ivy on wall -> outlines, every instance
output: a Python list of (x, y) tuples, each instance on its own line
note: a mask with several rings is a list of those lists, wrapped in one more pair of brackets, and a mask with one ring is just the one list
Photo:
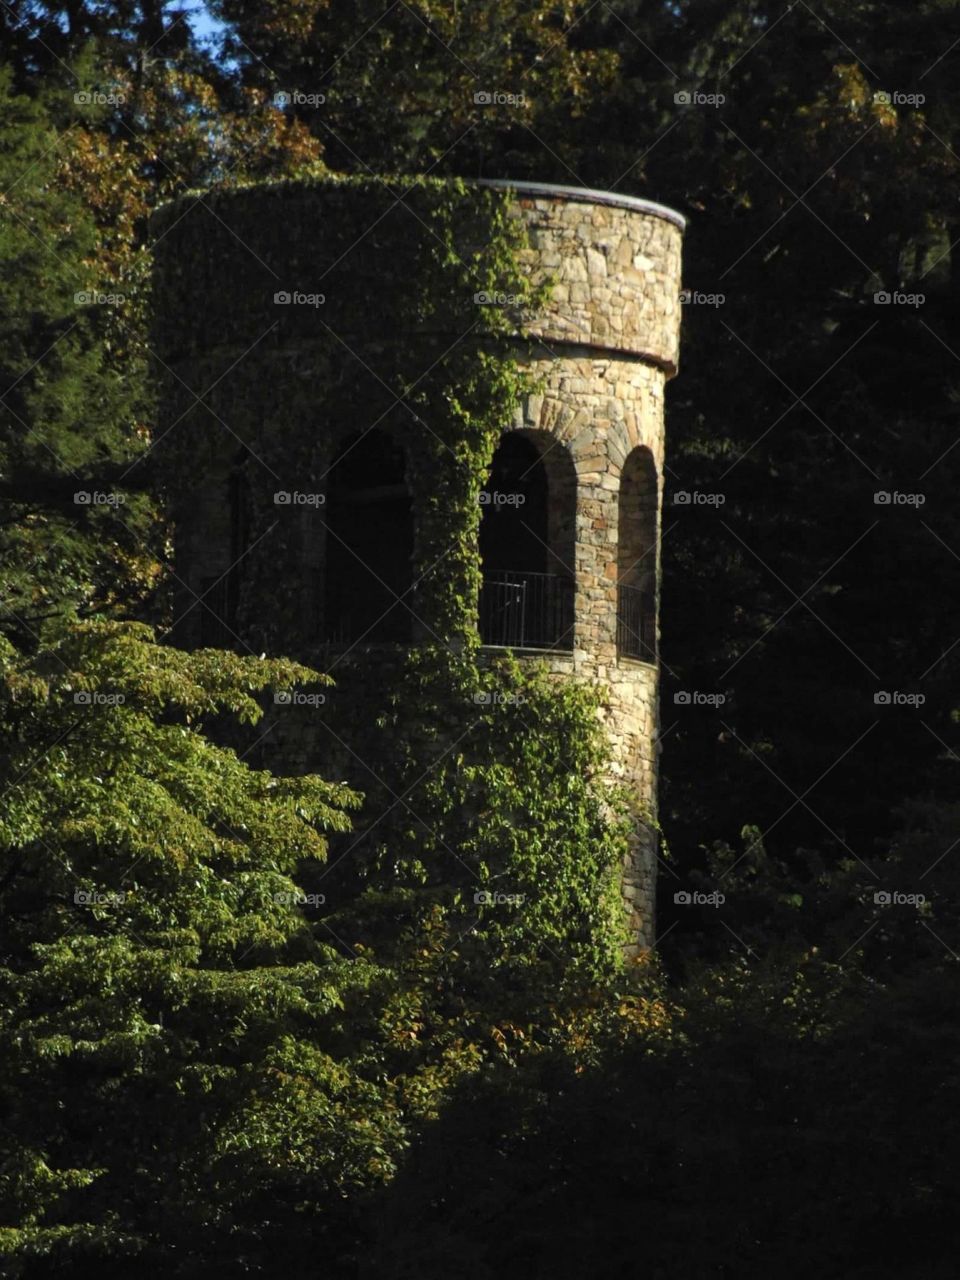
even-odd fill
[[(375, 424), (405, 450), (416, 521), (416, 613), (434, 639), (473, 639), (479, 576), (476, 548), (479, 513), (477, 497), (502, 429), (532, 385), (505, 343), (522, 328), (523, 315), (536, 310), (546, 285), (534, 283), (517, 262), (524, 234), (503, 193), (454, 181), (424, 180), (403, 186), (368, 180), (326, 178), (255, 186), (166, 206), (155, 215), (154, 347), (179, 377), (164, 377), (165, 421), (178, 423), (164, 444), (165, 468), (173, 503), (185, 484), (216, 473), (243, 442), (255, 455), (253, 542), (278, 519), (273, 491), (321, 485), (333, 443), (352, 429)], [(302, 557), (300, 512), (286, 512), (261, 551), (244, 562), (256, 617), (248, 619), (254, 648), (288, 647), (303, 611), (288, 598), (265, 610), (267, 594), (279, 596), (276, 563), (293, 564)], [(477, 303), (477, 297), (508, 299), (507, 305)], [(277, 294), (316, 301), (275, 302)], [(192, 393), (213, 386), (200, 404)]]

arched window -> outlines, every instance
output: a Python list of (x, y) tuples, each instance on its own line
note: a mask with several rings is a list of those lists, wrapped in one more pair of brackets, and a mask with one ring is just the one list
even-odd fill
[(324, 560), (324, 634), (331, 643), (378, 642), (406, 642), (411, 637), (413, 522), (404, 451), (386, 432), (375, 429), (343, 439), (326, 479), (326, 540)]
[(555, 439), (538, 432), (504, 432), (495, 454), (488, 480), (479, 497), (482, 506), (479, 540), (482, 574), (480, 605), (480, 633), (483, 644), (517, 648), (572, 649), (574, 632), (574, 583), (576, 471), (566, 448)]
[(200, 633), (201, 647), (231, 648), (237, 645), (237, 619), (241, 586), (245, 567), (245, 557), (250, 544), (251, 506), (249, 469), (250, 451), (244, 446), (235, 455), (225, 480), (225, 512), (215, 514), (208, 527), (220, 529), (217, 545), (218, 572), (201, 580)]
[(619, 655), (656, 663), (657, 535), (657, 514), (658, 492), (656, 467), (649, 449), (638, 446), (626, 458), (621, 476), (618, 525), (618, 585), (617, 646)]

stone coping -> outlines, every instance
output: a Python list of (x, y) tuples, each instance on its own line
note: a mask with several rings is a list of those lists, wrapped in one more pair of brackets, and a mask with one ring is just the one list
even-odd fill
[(575, 660), (575, 655), (572, 650), (566, 649), (537, 648), (525, 646), (519, 646), (480, 644), (479, 649), (480, 655), (496, 656), (510, 654), (519, 659), (527, 657), (539, 659), (547, 658), (566, 661), (573, 665)]
[(618, 654), (616, 659), (618, 667), (622, 667), (628, 669), (645, 669), (659, 672), (660, 668), (660, 662), (651, 662), (645, 659), (632, 657), (622, 654)]
[(684, 230), (688, 221), (685, 216), (667, 206), (641, 198), (590, 188), (569, 186), (530, 181), (514, 181), (507, 179), (469, 179), (467, 184), (512, 190), (519, 196), (530, 195), (561, 200), (620, 207), (661, 218)]

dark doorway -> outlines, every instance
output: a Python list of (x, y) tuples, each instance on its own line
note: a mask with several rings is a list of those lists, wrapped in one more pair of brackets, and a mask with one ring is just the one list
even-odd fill
[(325, 640), (334, 643), (408, 642), (411, 636), (413, 521), (404, 450), (385, 433), (376, 429), (344, 439), (327, 477), (324, 619)]
[(204, 578), (201, 583), (200, 630), (200, 647), (235, 648), (240, 642), (237, 633), (238, 611), (246, 557), (251, 541), (251, 501), (249, 471), (250, 451), (245, 446), (235, 455), (226, 478), (226, 521), (222, 526), (222, 548), (228, 564), (223, 572)]
[(517, 648), (573, 648), (574, 590), (575, 471), (566, 449), (550, 436), (538, 444), (527, 433), (505, 432), (495, 453), (488, 481), (479, 495), (482, 509), (479, 539), (483, 583), (480, 600), (480, 630), (483, 643)]
[(653, 663), (657, 661), (656, 622), (657, 575), (657, 518), (658, 490), (656, 469), (650, 449), (638, 446), (628, 455), (622, 471), (619, 498), (618, 535), (618, 587), (617, 646), (619, 655)]

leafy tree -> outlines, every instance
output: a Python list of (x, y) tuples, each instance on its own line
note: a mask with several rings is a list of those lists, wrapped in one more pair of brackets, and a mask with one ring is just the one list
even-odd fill
[(156, 645), (147, 627), (89, 623), (25, 661), (5, 646), (3, 667), (4, 815), (0, 833), (0, 992), (2, 1149), (0, 1160), (1, 1243), (17, 1274), (36, 1275), (54, 1263), (73, 1275), (95, 1264), (116, 1275), (137, 1261), (146, 1274), (199, 1274), (204, 1259), (247, 1267), (280, 1242), (312, 1213), (325, 1215), (346, 1190), (378, 1181), (389, 1172), (402, 1132), (389, 1089), (353, 1028), (354, 1008), (384, 979), (382, 971), (321, 941), (310, 923), (297, 869), (324, 858), (327, 832), (345, 829), (355, 794), (313, 777), (282, 779), (250, 769), (234, 752), (213, 746), (196, 728), (212, 714), (228, 712), (255, 722), (260, 689), (321, 678), (290, 663), (258, 661), (210, 651), (189, 655)]
[[(539, 173), (548, 151), (538, 131), (542, 103), (565, 103), (568, 117), (609, 89), (614, 62), (608, 49), (580, 47), (569, 37), (590, 8), (578, 0), (550, 6), (534, 0), (512, 0), (492, 6), (417, 2), (392, 5), (374, 0), (353, 7), (300, 0), (265, 5), (255, 0), (218, 0), (212, 7), (228, 26), (227, 49), (239, 67), (243, 83), (263, 91), (284, 93), (290, 118), (302, 121), (323, 145), (326, 162), (337, 171), (364, 174), (431, 171), (467, 176), (484, 173), (502, 177), (507, 161), (509, 174)], [(562, 153), (553, 162), (563, 167)]]
[(128, 483), (129, 469), (145, 443), (147, 400), (141, 373), (135, 364), (121, 368), (111, 350), (111, 312), (125, 301), (96, 271), (96, 232), (78, 197), (58, 185), (57, 153), (60, 141), (38, 103), (12, 92), (10, 71), (0, 73), (3, 126), (0, 136), (0, 184), (3, 194), (0, 228), (0, 326), (0, 489), (5, 503), (0, 535), (0, 626), (20, 646), (35, 644), (45, 619), (117, 605), (150, 587), (154, 570), (149, 538), (154, 516), (153, 503)]
[(438, 1124), (422, 1133), (394, 1183), (375, 1198), (367, 1274), (399, 1279), (448, 1276), (452, 1267), (472, 1280), (535, 1274), (611, 1278), (637, 1266), (653, 1277), (693, 1277), (833, 1274), (851, 1279), (950, 1276), (957, 1239), (950, 1203), (958, 1143), (956, 1074), (949, 1066), (956, 1052), (956, 966), (942, 949), (939, 958), (892, 985), (866, 977), (855, 958), (840, 964), (810, 950), (761, 960), (733, 959), (701, 969), (669, 1003), (639, 1005), (625, 1043), (597, 1024), (592, 1029), (594, 1062), (563, 1051), (464, 1082)]

